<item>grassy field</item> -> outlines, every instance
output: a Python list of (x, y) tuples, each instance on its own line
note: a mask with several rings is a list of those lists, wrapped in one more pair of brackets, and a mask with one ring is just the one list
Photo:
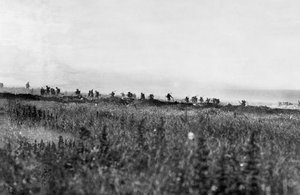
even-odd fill
[(2, 193), (23, 194), (158, 194), (300, 194), (300, 147), (300, 115), (299, 111), (272, 109), (261, 107), (230, 107), (207, 108), (200, 106), (165, 105), (157, 106), (139, 101), (126, 105), (119, 104), (112, 101), (101, 101), (90, 103), (63, 103), (47, 101), (39, 101), (1, 100), (0, 109), (6, 114), (2, 116), (1, 139), (0, 186)]

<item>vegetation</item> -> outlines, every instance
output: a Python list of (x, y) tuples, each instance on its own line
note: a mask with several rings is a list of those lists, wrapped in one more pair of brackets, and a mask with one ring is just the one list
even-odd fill
[[(42, 140), (33, 140), (29, 137), (19, 136), (18, 140), (6, 140), (5, 146), (0, 149), (0, 189), (2, 193), (23, 194), (202, 194), (300, 194), (300, 188), (298, 168), (300, 164), (299, 154), (300, 150), (299, 112), (292, 113), (281, 110), (270, 112), (257, 107), (252, 108), (247, 106), (216, 108), (171, 106), (167, 105), (158, 107), (145, 104), (124, 105), (113, 102), (98, 101), (97, 103), (62, 103), (46, 101), (27, 101), (11, 100), (5, 106), (5, 110), (8, 116), (8, 124), (21, 130), (26, 127), (33, 129), (40, 127), (60, 133), (69, 133), (73, 138), (66, 139), (60, 136), (57, 142), (49, 142)], [(219, 104), (218, 100), (213, 99), (208, 103)]]

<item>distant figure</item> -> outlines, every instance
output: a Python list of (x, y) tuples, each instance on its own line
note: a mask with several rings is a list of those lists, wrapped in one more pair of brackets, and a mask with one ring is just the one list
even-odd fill
[(59, 95), (61, 90), (59, 89), (61, 88), (56, 87), (56, 94)]
[(245, 101), (247, 100), (242, 100), (240, 103), (242, 107), (245, 107), (247, 102)]
[(94, 95), (93, 89), (88, 92), (88, 97), (92, 97), (93, 99)]
[(51, 95), (55, 95), (55, 89), (53, 88), (50, 89)]
[(192, 103), (196, 104), (198, 101), (198, 100), (197, 96), (193, 96), (191, 100), (192, 102)]
[(212, 101), (214, 105), (219, 105), (220, 104), (220, 100), (216, 98), (212, 98), (214, 99)]
[(127, 95), (128, 98), (133, 99), (133, 94), (130, 92), (128, 92)]
[(96, 89), (95, 91), (95, 97), (98, 98), (99, 98), (100, 94)]
[(0, 88), (3, 88), (4, 86), (4, 84), (2, 83), (0, 83)]
[(152, 94), (150, 94), (149, 97), (150, 100), (154, 100), (154, 95)]
[(27, 88), (25, 89), (29, 89), (30, 87), (30, 86), (29, 82), (27, 82), (25, 87)]
[(210, 104), (211, 99), (209, 98), (207, 98), (205, 102), (206, 104)]
[(143, 93), (141, 93), (140, 100), (145, 100), (145, 94)]
[(189, 103), (189, 97), (186, 97), (185, 100), (186, 103)]
[(200, 97), (199, 100), (200, 103), (202, 104), (204, 101), (203, 97)]
[(79, 89), (76, 89), (75, 93), (78, 97), (81, 93)]
[(113, 90), (110, 95), (112, 96), (110, 97), (114, 97), (115, 96), (115, 92)]
[(174, 99), (170, 93), (169, 92), (166, 96), (167, 100), (170, 102), (172, 99), (174, 102)]
[(50, 87), (48, 86), (46, 86), (46, 94), (49, 95), (50, 93)]
[(86, 140), (90, 138), (91, 136), (91, 132), (87, 129), (85, 127), (81, 127), (80, 129), (79, 136), (81, 140)]
[(42, 87), (40, 90), (41, 95), (43, 96), (45, 94), (46, 90)]

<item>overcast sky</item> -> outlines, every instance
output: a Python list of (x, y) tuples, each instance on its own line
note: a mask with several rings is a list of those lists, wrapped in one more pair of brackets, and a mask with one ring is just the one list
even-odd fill
[(92, 88), (107, 92), (111, 90), (161, 93), (172, 92), (179, 94), (197, 94), (202, 90), (232, 88), (276, 89), (300, 89), (300, 1), (295, 0), (153, 0), (0, 0), (0, 82), (12, 86), (24, 85), (29, 80), (32, 86), (57, 85), (63, 88), (72, 90), (78, 87), (85, 89)]

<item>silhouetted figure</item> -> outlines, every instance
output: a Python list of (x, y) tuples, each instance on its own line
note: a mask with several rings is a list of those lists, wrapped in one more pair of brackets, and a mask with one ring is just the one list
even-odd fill
[(56, 94), (59, 95), (61, 90), (59, 89), (61, 88), (56, 87)]
[(154, 100), (154, 95), (152, 94), (149, 95), (149, 100)]
[(127, 95), (128, 98), (133, 99), (133, 94), (130, 92), (128, 92)]
[(113, 90), (110, 95), (112, 96), (110, 97), (114, 97), (115, 96), (115, 92)]
[(50, 89), (51, 95), (55, 95), (55, 89), (53, 88)]
[(206, 104), (210, 104), (211, 99), (209, 98), (206, 99)]
[(91, 132), (87, 129), (85, 127), (81, 127), (79, 133), (79, 138), (82, 140), (86, 140), (90, 138), (91, 136)]
[(30, 85), (28, 81), (25, 86), (27, 90), (28, 89), (30, 88)]
[(145, 100), (145, 94), (143, 93), (141, 93), (140, 100)]
[(95, 91), (95, 97), (98, 98), (99, 98), (100, 94), (96, 89)]
[(49, 95), (50, 93), (50, 87), (48, 86), (46, 86), (46, 94)]
[(196, 104), (198, 101), (198, 100), (197, 96), (193, 96), (191, 99), (192, 103)]
[(186, 103), (189, 103), (189, 97), (186, 97), (185, 100)]
[(220, 104), (220, 100), (216, 98), (212, 98), (214, 99), (212, 101), (214, 105), (219, 105)]
[(93, 89), (88, 92), (88, 97), (92, 97), (93, 99), (94, 95)]
[(170, 93), (169, 92), (166, 96), (167, 100), (170, 102), (172, 99), (174, 102), (174, 99)]
[(42, 87), (40, 90), (41, 95), (43, 96), (45, 94), (46, 90)]
[(204, 101), (203, 97), (200, 97), (199, 100), (200, 103), (202, 104)]
[(243, 100), (240, 102), (241, 106), (245, 107), (247, 102), (245, 101), (247, 100)]
[(81, 93), (79, 89), (76, 89), (75, 94), (79, 96)]

